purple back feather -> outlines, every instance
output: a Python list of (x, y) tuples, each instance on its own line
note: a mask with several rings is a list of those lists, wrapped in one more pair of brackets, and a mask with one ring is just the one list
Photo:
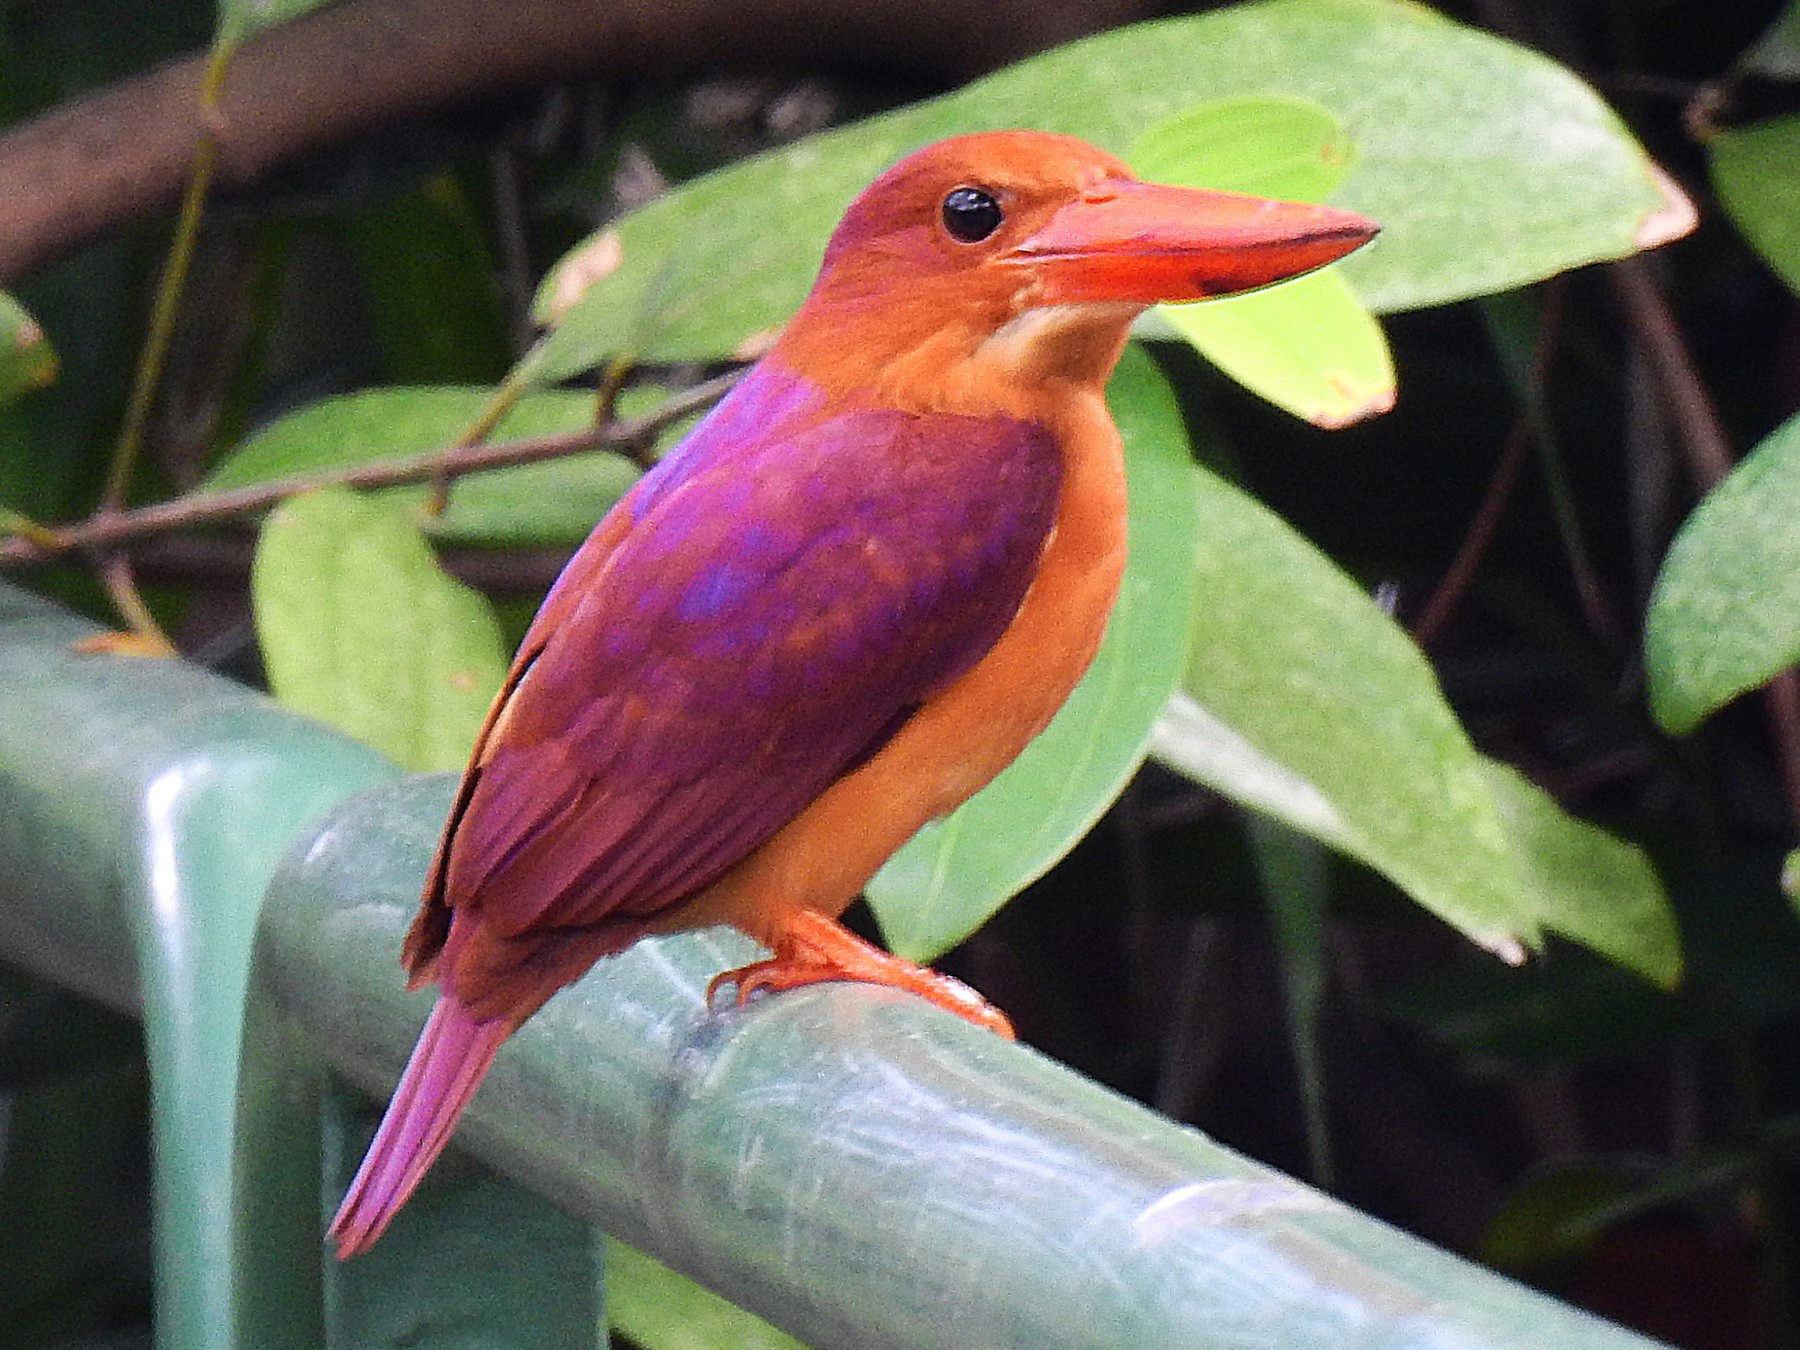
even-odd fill
[(837, 779), (874, 754), (922, 702), (974, 665), (1006, 629), (1028, 589), (1055, 514), (1062, 461), (1048, 430), (1016, 419), (863, 410), (825, 417), (815, 389), (767, 360), (618, 506), (633, 522), (605, 559), (574, 558), (556, 590), (575, 585), (525, 639), (531, 665), (513, 693), (504, 727), (479, 771), (451, 844), (445, 899), (497, 935), (518, 935), (538, 925), (593, 927), (615, 922), (627, 942), (650, 917), (694, 894), (775, 833)]

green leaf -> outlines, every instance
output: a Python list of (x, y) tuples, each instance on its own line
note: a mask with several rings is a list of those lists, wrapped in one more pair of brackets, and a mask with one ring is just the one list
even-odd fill
[(1523, 877), (1527, 902), (1537, 919), (1545, 926), (1668, 988), (1681, 979), (1683, 964), (1679, 931), (1655, 870), (1642, 851), (1564, 812), (1556, 801), (1509, 766), (1484, 758), (1480, 764)]
[[(1208, 303), (1160, 306), (1159, 315), (1209, 360), (1267, 400), (1319, 426), (1340, 427), (1389, 410), (1396, 394), (1392, 358), (1379, 325), (1361, 304), (1335, 267), (1253, 294)], [(1308, 100), (1249, 96), (1205, 104), (1156, 125), (1139, 138), (1125, 157), (1142, 177), (1164, 182), (1304, 201), (1324, 202), (1355, 162), (1356, 148), (1334, 115)]]
[[(821, 135), (693, 181), (617, 223), (617, 266), (583, 293), (531, 360), (532, 376), (548, 383), (597, 364), (630, 334), (637, 354), (648, 358), (713, 357), (785, 322), (809, 287), (826, 237), (850, 199), (899, 155), (948, 134), (1016, 126), (1071, 133), (1120, 153), (1153, 125), (1204, 101), (1254, 94), (1302, 97), (1328, 109), (1348, 130), (1361, 158), (1336, 200), (1383, 223), (1383, 240), (1343, 264), (1360, 299), (1377, 312), (1436, 304), (1520, 285), (1595, 260), (1621, 257), (1680, 232), (1684, 203), (1672, 203), (1642, 150), (1586, 83), (1547, 58), (1400, 0), (1271, 0), (1115, 30), (1030, 59), (938, 99)], [(539, 294), (540, 316), (575, 288), (554, 271)]]
[[(218, 490), (406, 458), (446, 446), (478, 416), (492, 395), (491, 389), (449, 386), (375, 390), (327, 399), (275, 422), (239, 446), (202, 484), (203, 490)], [(431, 490), (425, 486), (388, 489), (374, 495), (405, 508), (435, 539), (520, 546), (577, 544), (636, 479), (638, 470), (619, 454), (591, 453), (470, 476), (455, 483), (446, 512), (430, 518), (423, 509)], [(593, 424), (594, 398), (575, 391), (544, 391), (526, 396), (499, 424), (490, 439), (496, 441), (573, 432)], [(631, 390), (619, 409), (628, 416), (649, 409), (661, 396), (649, 390)]]
[(1598, 1235), (1594, 1217), (1610, 1210), (1640, 1182), (1642, 1168), (1611, 1160), (1560, 1162), (1550, 1170), (1537, 1173), (1507, 1197), (1482, 1236), (1478, 1254), (1482, 1262), (1511, 1273), (1528, 1274), (1550, 1264), (1584, 1255)]
[(1323, 428), (1340, 428), (1392, 409), (1396, 393), (1396, 378), (1390, 350), (1378, 322), (1362, 307), (1339, 270), (1327, 269), (1253, 294), (1195, 304), (1159, 306), (1158, 312), (1205, 357), (1248, 388), (1287, 411)]
[(1711, 175), (1723, 205), (1753, 248), (1793, 291), (1800, 293), (1800, 115), (1792, 115), (1719, 131), (1707, 144)]
[(608, 1236), (605, 1243), (607, 1311), (610, 1327), (644, 1350), (806, 1350), (802, 1343), (638, 1250)]
[(1634, 849), (1566, 816), (1541, 794), (1477, 753), (1442, 697), (1431, 669), (1410, 638), (1331, 562), (1253, 499), (1202, 471), (1195, 574), (1201, 614), (1182, 693), (1172, 701), (1156, 731), (1154, 752), (1177, 770), (1357, 858), (1484, 946), (1516, 961), (1552, 927), (1659, 981), (1672, 981), (1678, 968), (1671, 922), (1657, 877)]
[(1358, 149), (1337, 117), (1328, 109), (1308, 99), (1289, 96), (1253, 95), (1209, 101), (1157, 123), (1136, 139), (1123, 158), (1144, 178), (1175, 184), (1306, 202), (1324, 202), (1354, 167)]
[(313, 10), (335, 2), (335, 0), (217, 0), (216, 43), (222, 46), (237, 44), (265, 28), (270, 28), (297, 18)]
[(1739, 59), (1737, 68), (1777, 80), (1800, 80), (1800, 0), (1790, 0), (1782, 12), (1766, 31)]
[(1192, 481), (1186, 437), (1171, 389), (1150, 358), (1135, 348), (1127, 350), (1108, 392), (1125, 444), (1130, 496), (1131, 552), (1119, 599), (1095, 664), (1051, 724), (997, 780), (945, 820), (925, 827), (872, 879), (866, 895), (894, 952), (926, 961), (966, 937), (1017, 891), (1057, 861), (1093, 824), (1142, 761), (1152, 723), (1181, 674), (1192, 592), (1187, 561), (1193, 541)]
[(1416, 646), (1349, 577), (1263, 506), (1209, 473), (1199, 472), (1200, 525), (1194, 563), (1196, 595), (1204, 598), (1183, 689), (1157, 730), (1156, 753), (1184, 773), (1359, 858), (1484, 946), (1516, 957), (1540, 936), (1477, 757)]
[(1665, 558), (1651, 596), (1646, 622), (1645, 651), (1650, 706), (1658, 721), (1673, 734), (1684, 734), (1732, 698), (1762, 684), (1800, 658), (1800, 477), (1800, 417), (1792, 418), (1767, 437), (1703, 500), (1680, 529)]
[(9, 403), (30, 390), (48, 385), (55, 379), (58, 364), (56, 355), (39, 326), (18, 302), (6, 293), (0, 292), (0, 406)]
[(493, 613), (483, 597), (442, 573), (420, 532), (398, 507), (334, 486), (284, 502), (264, 523), (252, 570), (252, 599), (270, 686), (279, 701), (375, 747), (411, 771), (462, 768), (508, 663)]

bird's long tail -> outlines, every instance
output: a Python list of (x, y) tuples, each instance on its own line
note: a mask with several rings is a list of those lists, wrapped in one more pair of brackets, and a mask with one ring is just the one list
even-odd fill
[(457, 998), (442, 995), (434, 1007), (368, 1151), (330, 1227), (340, 1260), (362, 1253), (373, 1245), (450, 1139), (454, 1127), (513, 1025), (507, 1018), (476, 1019)]

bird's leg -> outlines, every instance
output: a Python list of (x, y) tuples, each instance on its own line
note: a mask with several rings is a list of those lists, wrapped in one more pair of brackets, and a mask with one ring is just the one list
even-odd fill
[(774, 957), (721, 973), (708, 986), (708, 1003), (720, 986), (735, 985), (740, 1006), (759, 991), (779, 991), (827, 981), (853, 981), (883, 985), (915, 994), (977, 1025), (1013, 1040), (1014, 1032), (1006, 1016), (963, 982), (874, 947), (822, 913), (802, 909), (782, 917), (780, 928), (764, 936), (774, 950)]

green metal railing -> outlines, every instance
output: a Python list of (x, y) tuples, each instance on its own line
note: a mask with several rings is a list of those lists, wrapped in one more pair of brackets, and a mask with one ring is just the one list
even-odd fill
[(159, 1345), (166, 1347), (593, 1344), (602, 1304), (594, 1224), (665, 1259), (818, 1347), (1265, 1347), (1624, 1350), (1651, 1344), (1408, 1237), (1117, 1096), (1035, 1054), (887, 990), (831, 985), (708, 1013), (702, 995), (710, 974), (749, 955), (743, 940), (712, 934), (644, 942), (555, 999), (503, 1052), (458, 1135), (466, 1151), (517, 1181), (450, 1154), (371, 1256), (338, 1268), (322, 1244), (324, 1220), (366, 1136), (372, 1107), (343, 1083), (384, 1095), (401, 1068), (429, 999), (400, 992), (395, 953), (451, 791), (447, 778), (403, 778), (376, 756), (225, 681), (177, 663), (77, 655), (69, 644), (91, 629), (48, 604), (0, 586), (0, 956), (144, 1018), (152, 1078)]

